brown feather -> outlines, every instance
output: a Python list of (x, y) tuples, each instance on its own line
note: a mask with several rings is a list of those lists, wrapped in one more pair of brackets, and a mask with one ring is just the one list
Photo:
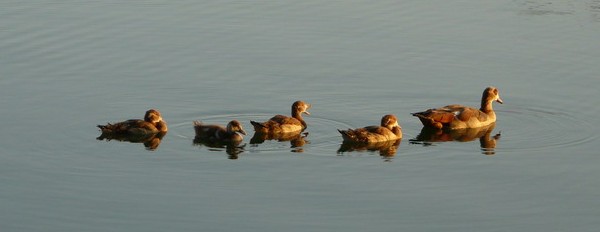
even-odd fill
[(480, 109), (455, 104), (453, 105), (449, 105), (439, 108), (426, 110), (426, 111), (414, 113), (411, 115), (418, 117), (425, 127), (458, 129), (461, 128), (472, 128), (484, 126), (496, 121), (496, 116), (493, 110), (492, 105), (493, 100), (502, 103), (502, 101), (498, 94), (498, 90), (493, 87), (487, 87), (482, 94), (482, 100)]
[(402, 133), (400, 127), (397, 123), (397, 118), (393, 115), (385, 115), (381, 121), (381, 126), (370, 126), (354, 129), (342, 130), (338, 130), (342, 136), (343, 140), (347, 142), (364, 143), (370, 143), (381, 142), (400, 139), (402, 138)]
[(309, 114), (307, 110), (310, 108), (310, 104), (301, 101), (297, 101), (293, 103), (291, 111), (292, 117), (281, 115), (276, 115), (271, 118), (267, 121), (262, 123), (251, 121), (255, 131), (261, 133), (294, 133), (303, 131), (307, 126), (303, 119), (301, 115), (303, 113)]

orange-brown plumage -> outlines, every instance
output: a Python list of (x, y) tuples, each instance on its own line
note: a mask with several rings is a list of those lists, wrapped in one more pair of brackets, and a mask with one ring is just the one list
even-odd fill
[(302, 101), (297, 101), (292, 104), (291, 112), (292, 116), (276, 115), (267, 121), (262, 123), (254, 121), (251, 121), (255, 131), (259, 133), (285, 133), (300, 132), (306, 129), (307, 125), (302, 116), (302, 113), (309, 115), (311, 114), (307, 111), (311, 106), (311, 105)]
[(397, 118), (393, 115), (386, 115), (382, 118), (380, 126), (369, 126), (361, 128), (344, 130), (338, 130), (342, 136), (345, 142), (368, 143), (383, 142), (393, 140), (402, 139), (402, 133), (401, 128), (397, 122)]
[(132, 119), (120, 122), (114, 123), (109, 123), (105, 125), (97, 125), (103, 133), (108, 134), (131, 135), (140, 135), (155, 134), (161, 132), (165, 132), (168, 130), (167, 125), (164, 121), (159, 111), (154, 109), (151, 109), (145, 112), (144, 120), (138, 119)]
[(479, 109), (456, 104), (452, 105), (448, 105), (440, 108), (429, 109), (422, 112), (413, 113), (412, 115), (418, 117), (425, 127), (430, 127), (439, 129), (446, 128), (451, 129), (474, 128), (488, 125), (496, 121), (496, 116), (492, 106), (492, 102), (495, 101), (502, 104), (503, 102), (499, 96), (498, 90), (494, 87), (487, 87), (482, 94), (481, 108)]

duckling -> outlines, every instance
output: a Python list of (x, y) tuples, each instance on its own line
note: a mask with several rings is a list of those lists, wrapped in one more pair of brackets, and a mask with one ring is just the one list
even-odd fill
[(292, 104), (291, 111), (292, 117), (281, 115), (277, 115), (273, 117), (267, 121), (262, 123), (251, 121), (255, 131), (259, 133), (263, 133), (268, 134), (287, 133), (300, 132), (306, 129), (307, 125), (302, 116), (302, 113), (309, 115), (311, 114), (307, 111), (311, 106), (311, 105), (302, 101), (297, 101)]
[(163, 119), (159, 111), (154, 109), (151, 109), (145, 112), (144, 120), (136, 119), (132, 119), (121, 122), (113, 123), (109, 123), (105, 125), (98, 125), (103, 134), (135, 135), (139, 136), (160, 133), (166, 133), (168, 129), (166, 123)]
[(235, 142), (242, 141), (243, 137), (239, 134), (246, 135), (246, 133), (242, 126), (240, 122), (236, 120), (232, 120), (227, 124), (226, 128), (219, 125), (205, 125), (198, 121), (193, 121), (196, 137), (197, 139), (202, 140), (207, 140), (213, 142)]
[(344, 130), (338, 130), (343, 138), (344, 142), (367, 143), (375, 143), (401, 139), (402, 137), (402, 132), (395, 115), (386, 115), (382, 117), (380, 126), (370, 126), (361, 128)]
[(439, 129), (455, 129), (474, 128), (486, 126), (496, 121), (496, 115), (493, 109), (492, 104), (493, 100), (503, 105), (503, 102), (500, 97), (498, 89), (494, 87), (488, 87), (483, 91), (481, 103), (481, 108), (479, 109), (461, 105), (449, 105), (439, 108), (430, 109), (422, 112), (412, 113), (412, 115), (418, 117), (425, 127), (429, 127)]

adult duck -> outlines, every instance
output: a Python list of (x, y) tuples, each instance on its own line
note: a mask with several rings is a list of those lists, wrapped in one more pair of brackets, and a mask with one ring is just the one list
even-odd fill
[(265, 122), (260, 123), (255, 121), (250, 121), (257, 133), (271, 134), (288, 133), (293, 133), (300, 132), (306, 129), (307, 125), (302, 116), (303, 113), (309, 115), (311, 114), (307, 111), (311, 106), (311, 105), (302, 101), (297, 101), (292, 104), (291, 110), (291, 117), (282, 115), (277, 115)]
[(193, 121), (196, 137), (196, 139), (207, 140), (213, 142), (235, 142), (242, 141), (243, 139), (242, 135), (246, 135), (246, 133), (242, 126), (240, 122), (236, 120), (233, 120), (228, 123), (226, 127), (219, 125), (211, 125), (203, 124), (198, 121)]
[(402, 138), (402, 133), (401, 128), (398, 123), (397, 117), (394, 115), (384, 115), (381, 120), (380, 126), (370, 126), (361, 128), (344, 130), (338, 130), (341, 135), (342, 135), (344, 142), (365, 143), (376, 143), (397, 140)]
[(143, 120), (139, 119), (132, 119), (120, 122), (114, 123), (109, 123), (105, 125), (98, 125), (103, 134), (107, 134), (131, 136), (141, 136), (167, 132), (168, 128), (166, 123), (163, 119), (159, 111), (154, 109), (151, 109), (146, 112)]
[(412, 113), (412, 115), (418, 117), (425, 127), (429, 127), (439, 129), (453, 129), (476, 128), (489, 125), (496, 121), (496, 116), (491, 103), (495, 101), (501, 104), (503, 103), (499, 95), (498, 89), (494, 87), (488, 87), (483, 91), (480, 110), (478, 109), (462, 105), (449, 105), (439, 108), (429, 109), (422, 112)]

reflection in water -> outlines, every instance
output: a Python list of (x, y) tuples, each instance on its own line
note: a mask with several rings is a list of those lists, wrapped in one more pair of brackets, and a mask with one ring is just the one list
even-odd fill
[(597, 22), (600, 21), (600, 2), (599, 0), (595, 0), (590, 2), (589, 3), (589, 9), (591, 13), (593, 20)]
[(516, 1), (520, 7), (519, 13), (523, 15), (540, 16), (555, 16), (572, 15), (586, 13), (584, 14), (589, 14), (594, 21), (599, 21), (600, 19), (598, 12), (600, 11), (600, 1), (596, 0), (580, 1), (579, 0), (580, 4), (572, 4), (577, 1), (570, 2), (568, 1), (546, 0), (516, 0)]
[(161, 142), (163, 137), (165, 136), (167, 132), (161, 132), (156, 134), (138, 135), (128, 135), (109, 133), (102, 133), (99, 137), (95, 138), (98, 140), (102, 140), (106, 139), (106, 141), (116, 140), (117, 141), (136, 143), (143, 143), (143, 144), (147, 150), (153, 150), (157, 149)]
[(521, 13), (527, 15), (566, 15), (573, 14), (576, 10), (573, 6), (569, 6), (569, 4), (557, 4), (550, 0), (541, 1), (537, 0), (535, 1), (529, 0), (522, 2), (522, 8)]
[(401, 138), (397, 140), (387, 141), (383, 142), (369, 143), (362, 143), (348, 142), (344, 141), (341, 145), (337, 152), (339, 154), (346, 152), (362, 152), (366, 151), (375, 152), (379, 152), (380, 155), (388, 161), (396, 155), (398, 149), (401, 142)]
[(253, 136), (250, 141), (250, 145), (251, 144), (255, 145), (264, 143), (267, 140), (285, 141), (289, 141), (293, 152), (304, 152), (303, 146), (308, 143), (311, 143), (305, 138), (308, 136), (308, 132), (300, 133), (302, 132), (283, 133), (279, 133), (275, 134), (269, 133), (255, 132)]
[[(223, 148), (225, 148), (225, 152), (229, 155), (228, 159), (239, 159), (238, 155), (244, 151), (245, 144), (240, 146), (240, 145), (242, 141), (220, 142), (211, 141), (210, 139), (205, 139), (197, 137), (193, 140), (194, 145), (203, 146), (205, 146), (209, 148), (209, 150), (216, 151), (222, 151)], [(218, 149), (213, 149), (216, 148)]]
[(432, 145), (433, 142), (451, 142), (449, 141), (468, 142), (479, 138), (482, 153), (486, 155), (494, 155), (497, 142), (500, 138), (500, 133), (493, 136), (490, 136), (495, 126), (495, 122), (487, 126), (478, 128), (450, 130), (441, 130), (428, 128), (424, 127), (416, 138), (410, 140), (410, 144), (421, 144), (425, 146)]

